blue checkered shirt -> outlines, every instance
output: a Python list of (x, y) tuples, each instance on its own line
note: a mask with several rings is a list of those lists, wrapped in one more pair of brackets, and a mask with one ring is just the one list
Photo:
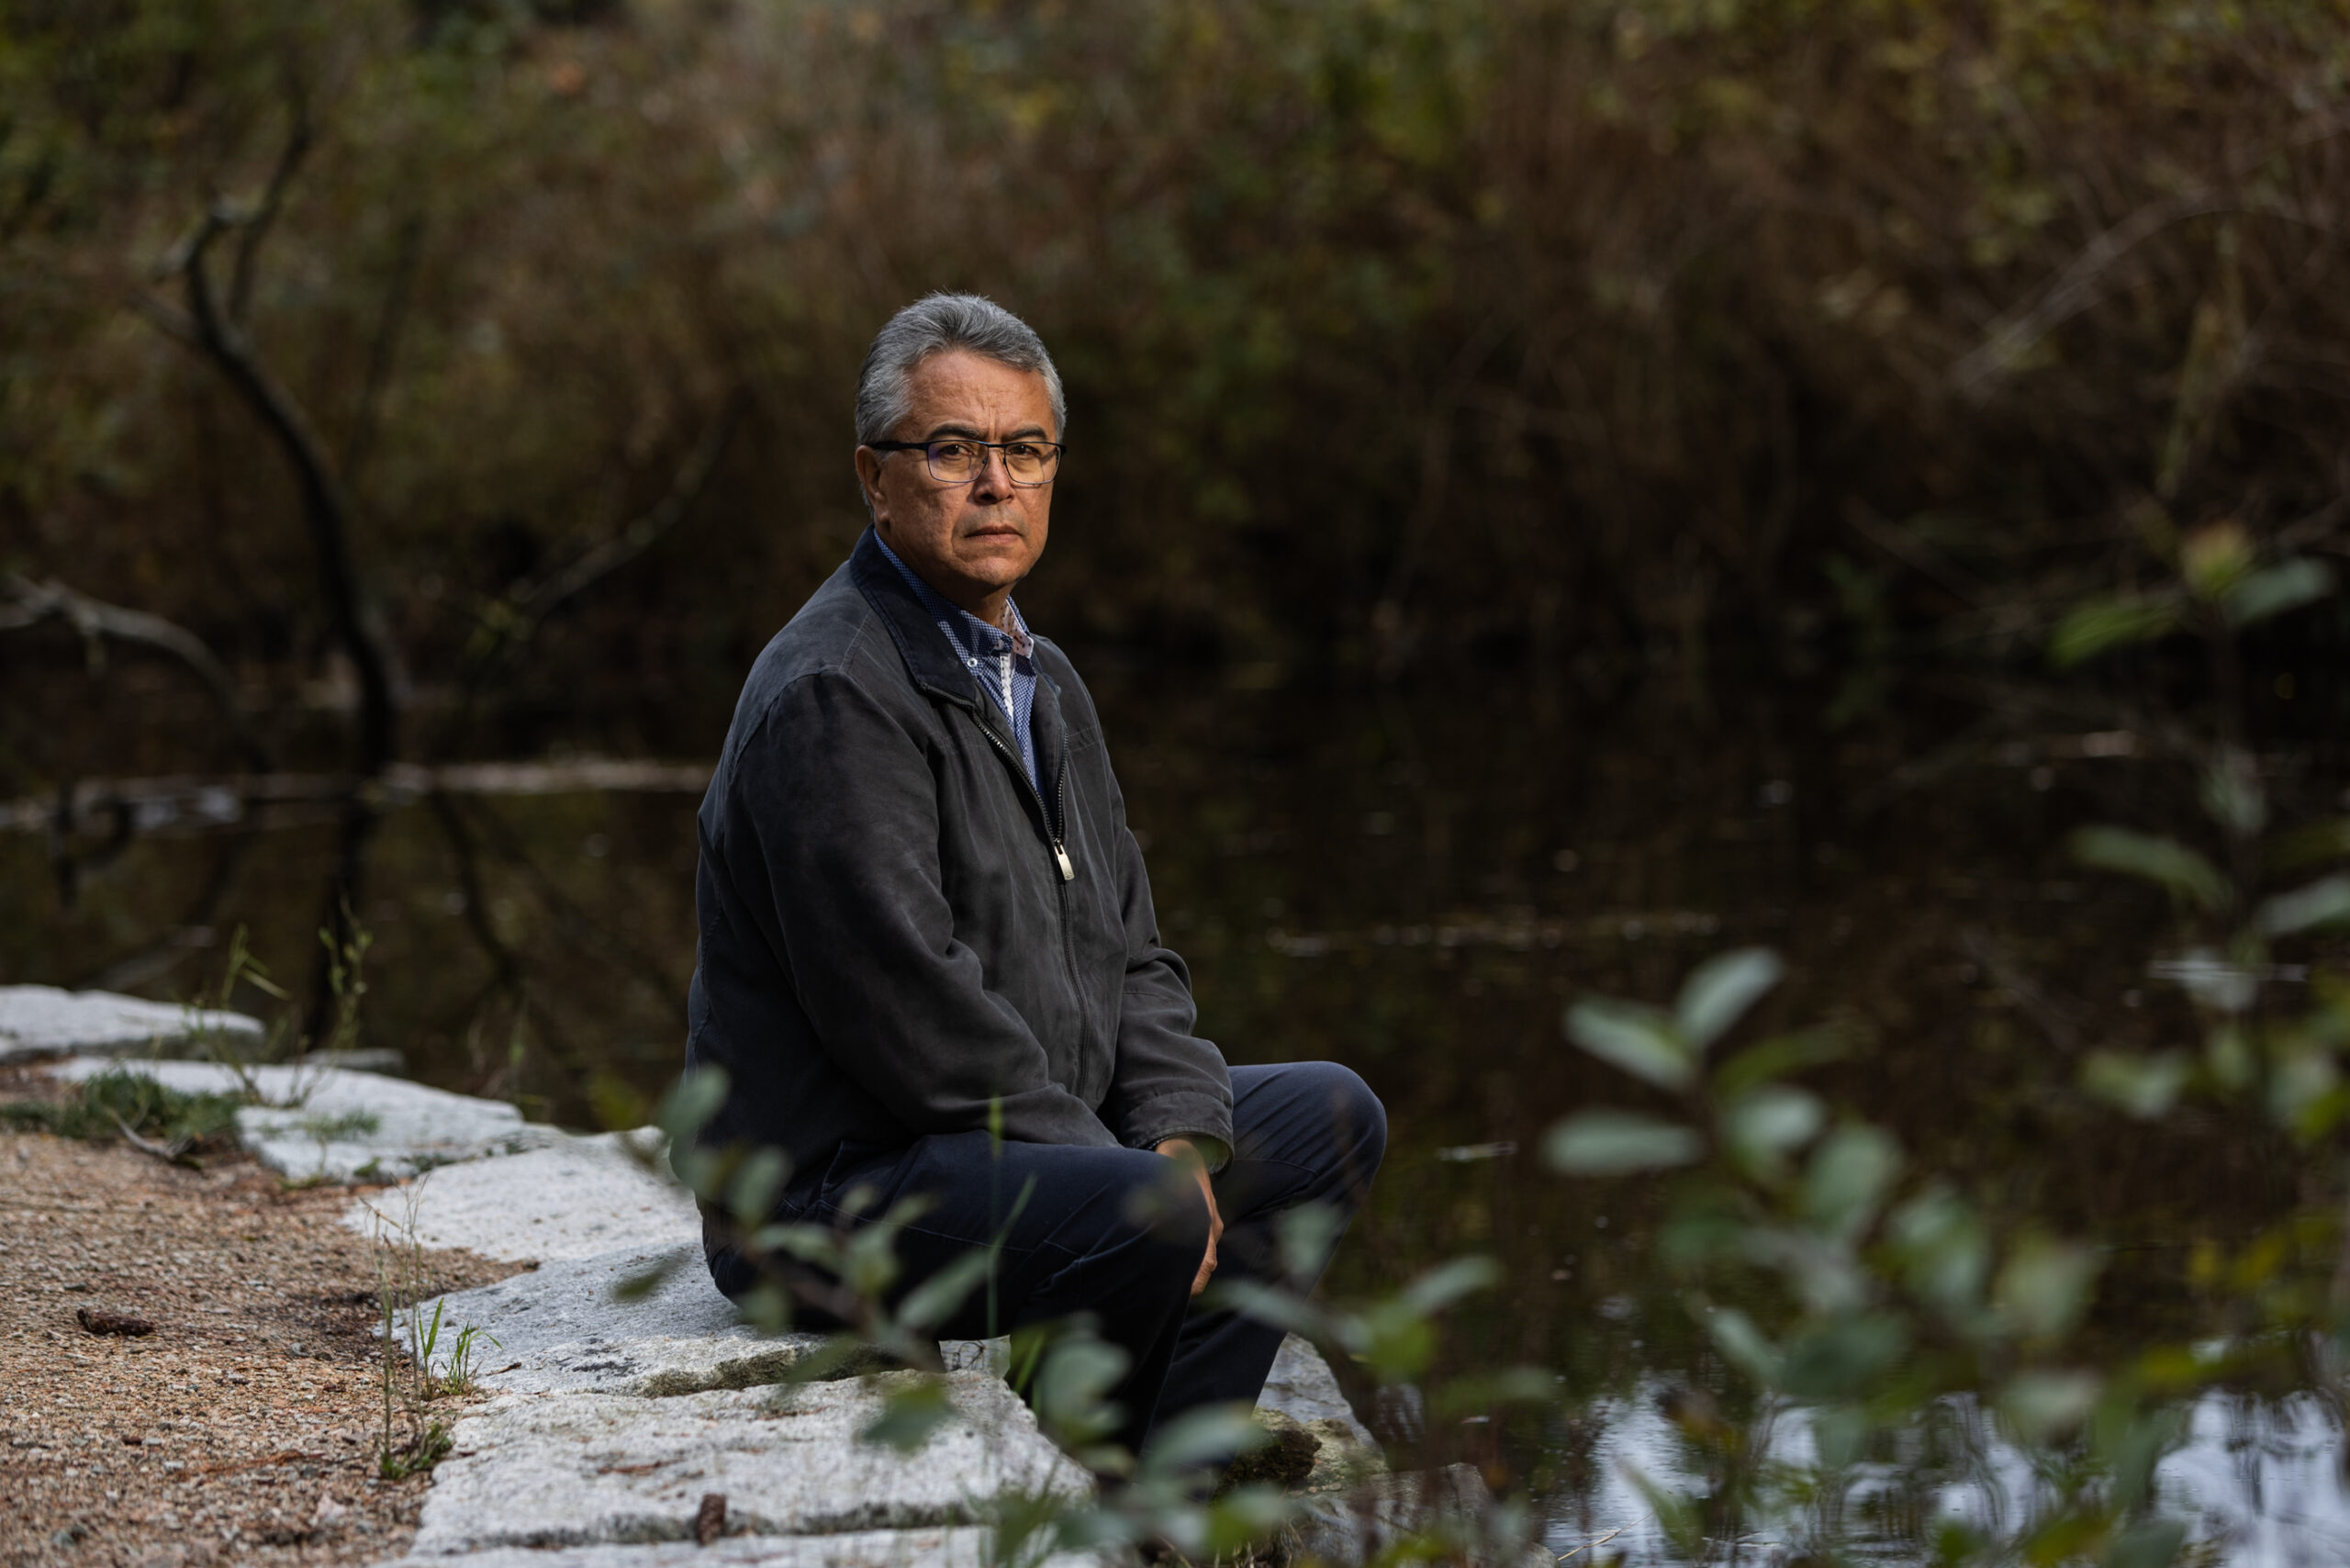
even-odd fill
[(1006, 617), (1012, 630), (1007, 633), (951, 603), (905, 565), (877, 534), (876, 543), (898, 570), (978, 682), (1008, 718), (1030, 781), (1042, 789), (1031, 723), (1036, 678), (1033, 655), (1033, 641), (1016, 607), (1007, 601)]

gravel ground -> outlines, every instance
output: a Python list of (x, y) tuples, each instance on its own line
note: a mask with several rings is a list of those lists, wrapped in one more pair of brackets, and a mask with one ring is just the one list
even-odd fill
[[(86, 1145), (39, 1134), (0, 1133), (0, 1562), (185, 1568), (211, 1563), (364, 1563), (400, 1554), (410, 1540), (429, 1477), (386, 1484), (374, 1476), (382, 1417), (382, 1354), (369, 1330), (378, 1313), (375, 1244), (337, 1223), (352, 1194), (342, 1188), (287, 1191), (275, 1175), (237, 1155), (209, 1160), (201, 1171), (171, 1166), (123, 1145)], [(423, 1254), (428, 1291), (466, 1288), (513, 1274), (517, 1267), (455, 1251)], [(77, 1310), (130, 1315), (156, 1325), (142, 1338), (95, 1335), (77, 1320)], [(20, 1071), (0, 1071), (0, 1099), (53, 1098), (53, 1081)]]

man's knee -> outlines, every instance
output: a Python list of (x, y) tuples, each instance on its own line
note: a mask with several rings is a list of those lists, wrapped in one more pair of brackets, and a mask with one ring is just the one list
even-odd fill
[(1351, 1173), (1364, 1181), (1378, 1169), (1386, 1146), (1387, 1120), (1384, 1106), (1358, 1073), (1339, 1063), (1322, 1061), (1292, 1065), (1307, 1076), (1306, 1093), (1326, 1112), (1333, 1147), (1342, 1165), (1351, 1167)]

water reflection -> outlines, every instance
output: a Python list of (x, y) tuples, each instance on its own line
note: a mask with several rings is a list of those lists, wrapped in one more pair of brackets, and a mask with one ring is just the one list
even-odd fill
[[(1733, 1539), (1707, 1542), (1707, 1556), (1766, 1563), (1800, 1558), (1831, 1514), (1849, 1559), (1891, 1563), (1932, 1560), (1936, 1536), (1953, 1522), (1988, 1540), (2026, 1539), (2056, 1501), (2055, 1481), (1975, 1400), (1962, 1396), (1940, 1402), (1924, 1419), (1882, 1440), (1886, 1456), (1824, 1470), (1820, 1436), (1808, 1411), (1773, 1409), (1757, 1417), (1745, 1435), (1763, 1471), (1777, 1472), (1789, 1494), (1828, 1476), (1819, 1496), (1752, 1522)], [(2150, 1505), (2187, 1523), (2188, 1540), (2242, 1568), (2312, 1568), (2350, 1561), (2350, 1499), (2340, 1476), (2344, 1431), (2339, 1414), (2311, 1394), (2263, 1401), (2213, 1393), (2186, 1409), (2177, 1447), (2155, 1464)], [(1591, 1409), (1590, 1482), (1553, 1512), (1544, 1540), (1553, 1552), (1574, 1562), (1619, 1554), (1632, 1563), (1669, 1562), (1683, 1558), (1642, 1484), (1684, 1490), (1701, 1487), (1708, 1476), (1669, 1414), (1676, 1390), (1644, 1377), (1628, 1397), (1599, 1399)]]

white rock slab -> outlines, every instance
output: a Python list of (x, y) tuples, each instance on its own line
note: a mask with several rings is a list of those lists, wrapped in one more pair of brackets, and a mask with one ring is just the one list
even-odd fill
[(751, 1535), (834, 1535), (854, 1530), (901, 1530), (984, 1522), (993, 1498), (1010, 1493), (1083, 1497), (1091, 1481), (1040, 1433), (1031, 1415), (999, 1378), (981, 1372), (949, 1373), (944, 1381), (957, 1415), (913, 1456), (858, 1440), (858, 1433), (880, 1413), (888, 1394), (919, 1374), (899, 1372), (850, 1381), (646, 1399), (585, 1394), (510, 1399), (455, 1425), (453, 1454), (438, 1467), (412, 1550), (419, 1558), (506, 1547), (544, 1547), (689, 1540), (700, 1496), (713, 1491), (727, 1496), (729, 1529)]
[(267, 1103), (245, 1106), (238, 1114), (239, 1140), (264, 1164), (295, 1181), (392, 1180), (436, 1166), (573, 1141), (557, 1128), (525, 1123), (516, 1107), (383, 1076), (338, 1069), (271, 1065), (247, 1069), (243, 1077), (227, 1064), (186, 1061), (112, 1061), (75, 1057), (48, 1068), (53, 1075), (77, 1081), (117, 1068), (147, 1074), (182, 1092), (240, 1093), (250, 1085)]
[(1311, 1343), (1292, 1334), (1284, 1338), (1259, 1403), (1259, 1407), (1280, 1412), (1322, 1435), (1324, 1429), (1318, 1423), (1332, 1422), (1344, 1439), (1363, 1450), (1377, 1452), (1377, 1444), (1347, 1399), (1326, 1361)]
[[(926, 1529), (867, 1531), (811, 1537), (728, 1536), (703, 1549), (688, 1541), (637, 1545), (591, 1545), (548, 1550), (498, 1549), (453, 1556), (410, 1556), (383, 1568), (699, 1568), (722, 1564), (740, 1568), (995, 1568), (990, 1529), (972, 1526)], [(1057, 1553), (1043, 1560), (1036, 1568), (1098, 1568), (1105, 1560), (1093, 1554)]]
[(413, 1217), (416, 1238), (428, 1248), (464, 1248), (494, 1260), (551, 1261), (592, 1258), (623, 1249), (699, 1243), (701, 1224), (691, 1195), (659, 1172), (658, 1134), (649, 1129), (582, 1137), (533, 1128), (553, 1135), (539, 1148), (439, 1169), (404, 1189), (357, 1201), (343, 1217), (347, 1226), (372, 1233), (381, 1217), (399, 1228)]
[(116, 1056), (154, 1049), (168, 1052), (200, 1048), (212, 1040), (232, 1048), (257, 1049), (264, 1041), (264, 1029), (258, 1020), (236, 1013), (197, 1010), (103, 991), (73, 991), (44, 985), (0, 986), (0, 1063), (50, 1056)]
[[(661, 1247), (627, 1249), (586, 1259), (558, 1260), (496, 1283), (438, 1298), (443, 1322), (454, 1328), (476, 1327), (496, 1345), (476, 1355), (479, 1385), (494, 1393), (540, 1394), (585, 1391), (661, 1398), (711, 1390), (762, 1387), (789, 1379), (799, 1362), (826, 1344), (825, 1337), (812, 1334), (764, 1335), (714, 1288), (697, 1241)], [(949, 1340), (941, 1345), (942, 1359), (952, 1372), (991, 1365), (988, 1343)], [(618, 1285), (659, 1271), (660, 1283), (632, 1302), (617, 1298)]]

